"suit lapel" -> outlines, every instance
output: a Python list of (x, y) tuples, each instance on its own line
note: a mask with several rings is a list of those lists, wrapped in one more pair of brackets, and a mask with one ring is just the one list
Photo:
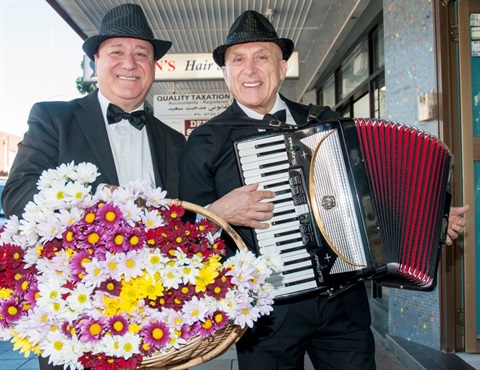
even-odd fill
[(146, 126), (153, 165), (156, 187), (160, 187), (164, 190), (167, 183), (167, 167), (168, 153), (166, 153), (165, 137), (160, 125), (156, 124), (155, 120), (150, 114), (146, 114)]
[(280, 95), (281, 99), (285, 102), (289, 110), (297, 125), (301, 125), (305, 124), (306, 121), (308, 116), (308, 110), (305, 109), (301, 104), (295, 103)]
[(81, 108), (75, 111), (75, 115), (78, 125), (82, 131), (90, 148), (85, 148), (85, 150), (91, 150), (96, 157), (99, 168), (99, 172), (106, 176), (109, 184), (118, 185), (119, 183), (114, 161), (105, 125), (97, 95), (99, 90), (80, 100)]

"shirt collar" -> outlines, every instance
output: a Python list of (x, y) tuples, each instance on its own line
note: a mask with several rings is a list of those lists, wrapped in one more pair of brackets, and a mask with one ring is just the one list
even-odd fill
[[(237, 100), (237, 103), (239, 106), (245, 113), (248, 117), (255, 119), (259, 119), (259, 120), (263, 119), (264, 115), (257, 112), (249, 108), (242, 104)], [(274, 113), (278, 111), (279, 110), (285, 109), (288, 113), (289, 111), (285, 103), (280, 97), (279, 93), (277, 93), (276, 100), (274, 105), (272, 109), (269, 113)]]
[[(107, 115), (107, 111), (108, 107), (111, 102), (104, 96), (103, 95), (99, 89), (98, 94), (98, 98), (101, 109), (105, 124), (108, 126)], [(141, 105), (131, 112), (141, 110), (143, 109), (143, 104), (141, 104)]]

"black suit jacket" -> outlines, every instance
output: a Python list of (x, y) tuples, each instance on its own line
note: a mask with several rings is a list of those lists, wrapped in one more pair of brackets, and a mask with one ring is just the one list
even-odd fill
[[(18, 147), (18, 151), (2, 195), (3, 207), (7, 216), (14, 215), (21, 216), (26, 204), (33, 199), (34, 194), (38, 192), (36, 183), (43, 170), (54, 168), (63, 163), (69, 163), (73, 161), (77, 164), (83, 162), (89, 162), (97, 165), (100, 175), (92, 186), (94, 190), (99, 183), (119, 185), (113, 157), (96, 91), (82, 98), (66, 102), (45, 102), (37, 103), (32, 107), (28, 121), (29, 127)], [(147, 113), (146, 118), (146, 126), (153, 162), (156, 186), (166, 190), (169, 198), (177, 198), (179, 181), (178, 166), (179, 158), (185, 144), (184, 136)]]
[[(252, 125), (245, 125), (239, 124), (234, 127), (230, 124), (238, 118), (239, 123), (247, 117), (235, 100), (232, 105), (221, 114), (194, 130), (190, 136), (180, 160), (180, 174), (181, 180), (179, 198), (183, 200), (204, 206), (212, 203), (226, 194), (243, 185), (237, 163), (233, 145), (235, 140), (242, 136), (257, 133), (259, 129)], [(356, 322), (362, 325), (370, 325), (370, 315), (368, 301), (364, 285), (358, 284), (338, 297), (347, 314)], [(302, 125), (307, 122), (309, 107), (289, 100), (281, 96), (297, 124)], [(250, 249), (254, 249), (253, 230), (249, 228), (236, 227), (236, 230)], [(326, 120), (340, 117), (339, 113), (325, 108), (317, 119)]]

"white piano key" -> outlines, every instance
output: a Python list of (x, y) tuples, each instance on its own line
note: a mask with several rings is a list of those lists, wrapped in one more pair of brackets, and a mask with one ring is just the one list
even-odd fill
[(267, 229), (263, 230), (259, 230), (256, 234), (258, 240), (261, 240), (269, 238), (274, 238), (277, 234), (282, 233), (288, 232), (291, 233), (297, 232), (298, 233), (299, 228), (299, 224), (298, 220), (297, 220), (286, 223), (274, 225)]
[(287, 287), (285, 286), (275, 289), (276, 296), (280, 296), (282, 295), (298, 293), (304, 291), (306, 291), (317, 288), (317, 285), (315, 280), (305, 282), (301, 284), (289, 286)]
[(311, 259), (307, 260), (298, 261), (295, 263), (284, 265), (282, 271), (285, 275), (286, 274), (290, 271), (295, 270), (302, 268), (303, 270), (308, 271), (308, 274), (313, 274), (313, 269)]
[[(286, 162), (287, 158), (277, 155), (270, 155), (263, 158), (262, 157), (262, 162), (258, 161), (258, 157), (256, 160), (249, 161), (241, 164), (242, 170), (245, 171), (253, 169), (259, 169), (263, 166), (267, 165), (267, 164), (278, 163)], [(267, 167), (263, 167), (262, 170), (267, 170), (268, 168)]]
[(251, 174), (251, 176), (250, 177), (244, 176), (246, 184), (261, 183), (265, 181), (268, 181), (282, 179), (288, 179), (288, 174), (286, 174), (282, 172), (277, 172), (279, 173), (270, 174), (267, 176), (263, 176), (259, 173), (255, 174)]
[(249, 141), (242, 142), (237, 145), (238, 149), (242, 149), (254, 147), (264, 144), (268, 144), (274, 142), (284, 141), (284, 137), (282, 133), (278, 135), (273, 135), (260, 138)]
[(248, 170), (243, 172), (245, 177), (248, 178), (256, 176), (268, 176), (268, 173), (270, 173), (278, 171), (282, 171), (288, 169), (289, 165), (288, 163), (283, 163), (268, 168), (263, 171), (259, 169), (254, 169)]
[[(299, 233), (297, 234), (292, 234), (275, 238), (274, 242), (277, 243), (286, 241), (290, 240), (294, 240), (296, 238), (301, 238), (301, 234)], [(266, 246), (271, 245), (272, 240), (268, 239), (264, 240), (259, 240), (258, 243), (259, 247), (263, 247)]]
[(285, 150), (284, 144), (276, 144), (268, 147), (264, 147), (256, 149), (256, 148), (240, 150), (238, 152), (240, 159), (240, 164), (248, 163), (253, 161), (257, 161), (261, 162), (269, 155), (274, 155), (288, 160), (288, 156)]
[(259, 246), (261, 252), (263, 247), (264, 248), (275, 248), (273, 249), (281, 252), (289, 249), (304, 247), (303, 241), (301, 239), (301, 235), (302, 234), (298, 233), (298, 238), (299, 240), (294, 241), (294, 242), (281, 245), (277, 245), (275, 240), (271, 239), (269, 240), (265, 240), (265, 244), (261, 247)]

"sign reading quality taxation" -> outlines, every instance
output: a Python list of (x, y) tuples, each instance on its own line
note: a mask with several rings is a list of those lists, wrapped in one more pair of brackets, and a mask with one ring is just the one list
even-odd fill
[(229, 93), (200, 93), (198, 94), (183, 94), (161, 95), (155, 95), (153, 99), (154, 113), (157, 118), (171, 127), (182, 133), (188, 137), (194, 129), (225, 110), (233, 102), (233, 96)]

